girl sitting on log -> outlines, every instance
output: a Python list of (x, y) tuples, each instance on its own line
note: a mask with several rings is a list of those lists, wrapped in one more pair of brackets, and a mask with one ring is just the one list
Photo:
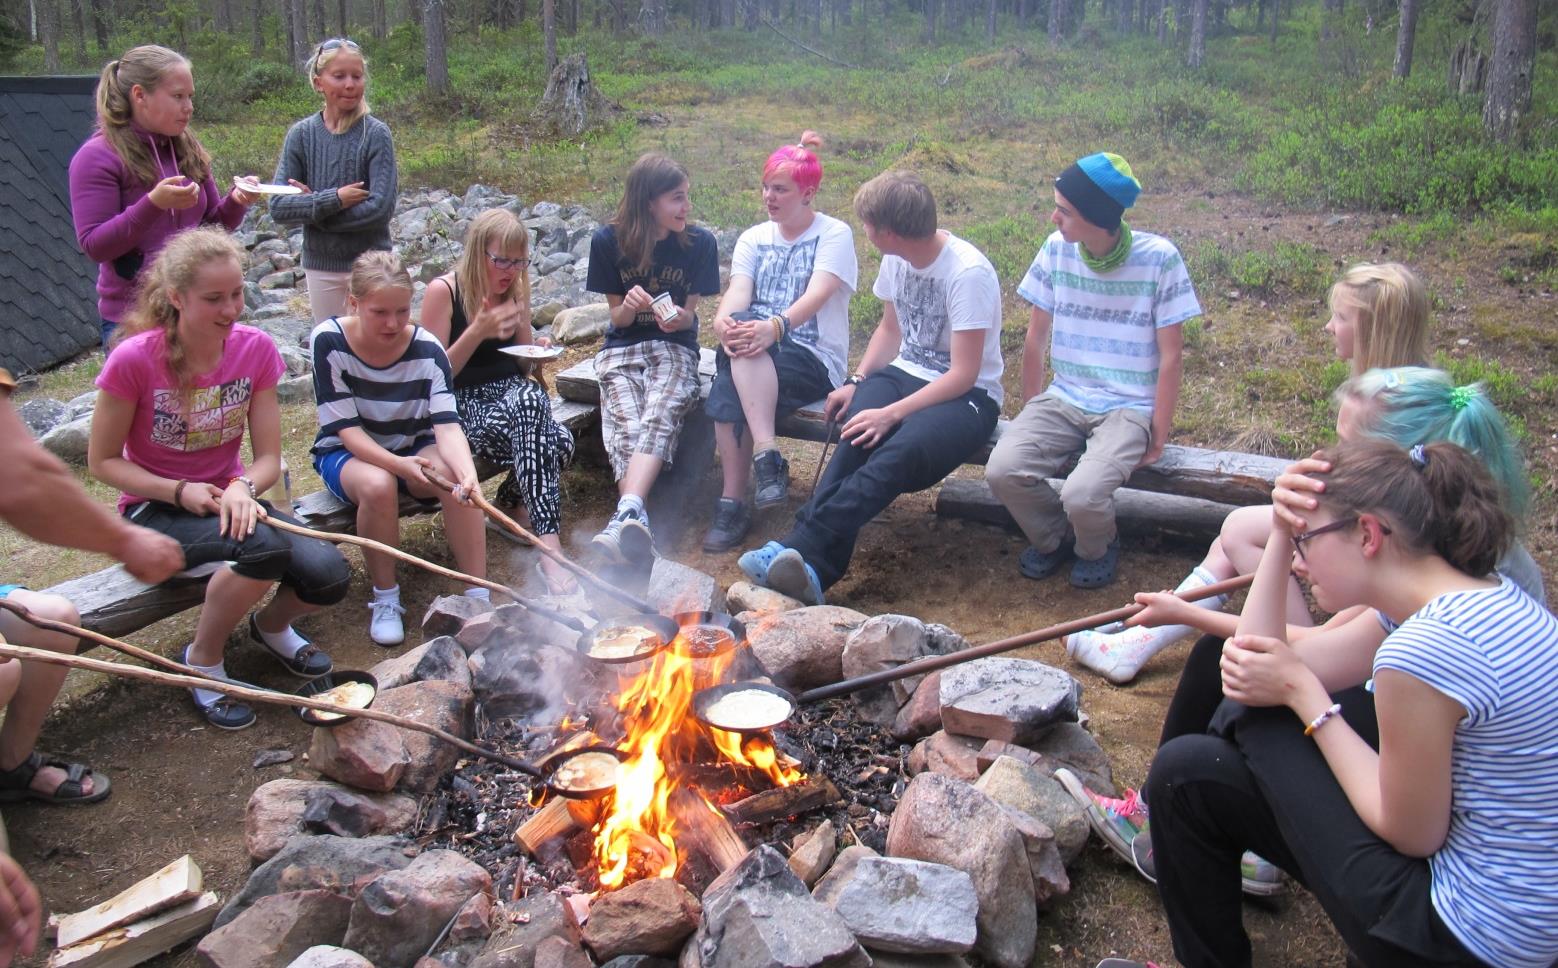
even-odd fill
[[(357, 507), (357, 534), (390, 546), (398, 543), (401, 494), (442, 503), (445, 531), (459, 571), (485, 578), (486, 566), (483, 514), (470, 500), (481, 488), (455, 402), (449, 361), (436, 335), (410, 322), (411, 278), (392, 252), (372, 251), (357, 257), (350, 274), (348, 306), (353, 315), (328, 319), (311, 333), (315, 394), (320, 426), (312, 451), (314, 466), (330, 493)], [(370, 636), (374, 643), (388, 647), (404, 641), (403, 614), (393, 557), (364, 548), (364, 561), (372, 581)], [(423, 467), (457, 483), (453, 493), (444, 491), (424, 478)], [(487, 599), (487, 589), (471, 587), (465, 594)]]
[[(547, 390), (526, 364), (501, 351), (503, 346), (551, 345), (550, 339), (532, 332), (528, 270), (530, 266), (529, 232), (514, 214), (504, 209), (491, 209), (475, 217), (467, 233), (463, 251), (454, 271), (435, 280), (428, 288), (421, 307), (421, 324), (445, 345), (454, 379), (455, 400), (473, 452), (487, 460), (512, 468), (496, 492), (496, 504), (511, 509), (524, 505), (532, 531), (550, 548), (560, 551), (560, 474), (575, 453), (572, 435), (553, 420)], [(538, 566), (545, 585), (554, 595), (578, 589), (570, 573), (545, 555)]]
[[(135, 309), (124, 322), (125, 334), (95, 382), (100, 389), (92, 423), (88, 460), (92, 475), (122, 491), (118, 509), (134, 523), (167, 534), (181, 544), (189, 568), (213, 568), (192, 643), (183, 652), (183, 661), (203, 672), (225, 676), (224, 653), (228, 635), (274, 584), (279, 586), (268, 604), (250, 616), (248, 632), (294, 675), (313, 678), (331, 670), (331, 660), (293, 627), (294, 620), (345, 597), (351, 573), (334, 545), (272, 529), (260, 521), (261, 511), (288, 519), (259, 498), (280, 476), (281, 436), (276, 384), (286, 368), (269, 334), (235, 322), (243, 311), (243, 250), (224, 230), (200, 227), (173, 238), (148, 269)], [(241, 730), (256, 721), (253, 708), (212, 692), (194, 688), (194, 702), (212, 726)], [(247, 427), (252, 461), (245, 467), (240, 452)]]
[[(1361, 264), (1352, 267), (1332, 287), (1329, 300), (1332, 314), (1324, 329), (1333, 336), (1337, 358), (1350, 361), (1354, 378), (1376, 367), (1426, 366), (1429, 301), (1426, 287), (1410, 269), (1397, 263)], [(1156, 624), (1152, 616), (1138, 615), (1124, 627), (1077, 633), (1066, 638), (1067, 653), (1079, 664), (1119, 685), (1132, 681), (1152, 656), (1192, 632), (1196, 623)], [(1250, 506), (1230, 512), (1202, 562), (1175, 589), (1184, 592), (1252, 571), (1260, 559), (1271, 524), (1270, 506)], [(1290, 596), (1292, 624), (1312, 624), (1299, 596)], [(1195, 603), (1201, 609), (1216, 611), (1226, 603), (1226, 596), (1214, 596)]]
[(699, 396), (698, 304), (700, 297), (719, 293), (718, 245), (710, 231), (690, 224), (689, 179), (686, 168), (663, 154), (648, 153), (638, 159), (628, 173), (625, 190), (613, 220), (593, 233), (586, 289), (604, 295), (611, 311), (603, 348), (594, 359), (600, 383), (602, 433), (620, 495), (615, 514), (591, 542), (611, 561), (651, 562), (655, 547), (644, 502), (664, 466), (672, 461), (684, 418)]
[(754, 505), (760, 509), (782, 504), (788, 494), (788, 465), (775, 445), (775, 418), (827, 397), (845, 378), (849, 343), (848, 303), (857, 283), (858, 265), (850, 226), (812, 208), (822, 177), (822, 166), (814, 151), (822, 142), (814, 132), (806, 131), (799, 144), (782, 146), (771, 154), (763, 171), (762, 194), (769, 220), (742, 232), (733, 253), (730, 280), (712, 324), (718, 343), (715, 378), (705, 408), (714, 423), (724, 484), (713, 522), (702, 544), (706, 552), (726, 551), (738, 545), (750, 527), (752, 512), (745, 499), (748, 485), (755, 475)]
[[(1177, 737), (1158, 751), (1146, 783), (1157, 881), (1178, 959), (1189, 967), (1249, 965), (1252, 953), (1241, 923), (1238, 857), (1247, 848), (1266, 856), (1310, 888), (1359, 962), (1370, 966), (1440, 964), (1547, 968), (1558, 956), (1558, 828), (1551, 807), (1558, 770), (1558, 720), (1551, 715), (1551, 697), (1558, 688), (1558, 619), (1493, 569), (1514, 537), (1505, 492), (1477, 456), (1445, 442), (1403, 450), (1382, 440), (1342, 444), (1292, 468), (1291, 476), (1319, 481), (1323, 490), (1295, 489), (1288, 474), (1279, 481), (1272, 531), (1236, 632), (1221, 656), (1221, 685), (1235, 711), (1217, 733)], [(1335, 674), (1288, 640), (1290, 568), (1309, 583), (1320, 606), (1336, 612), (1359, 606), (1376, 611), (1386, 636), (1368, 666), (1378, 727), (1377, 748), (1351, 725), (1346, 701), (1334, 701)]]

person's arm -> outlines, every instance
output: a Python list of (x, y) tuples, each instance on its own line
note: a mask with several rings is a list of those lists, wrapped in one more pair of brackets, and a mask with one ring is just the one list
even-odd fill
[(213, 175), (209, 173), (202, 186), (202, 194), (213, 202), (203, 214), (202, 224), (220, 224), (229, 231), (235, 231), (243, 220), (249, 207), (257, 200), (258, 196), (245, 192), (236, 185), (224, 196)]
[(1151, 464), (1160, 458), (1172, 429), (1173, 417), (1182, 383), (1183, 346), (1183, 324), (1175, 324), (1156, 329), (1156, 341), (1160, 359), (1151, 427), (1151, 441), (1138, 466)]
[(470, 504), (472, 496), (480, 493), (480, 483), (468, 442), (460, 423), (440, 423), (434, 425), (434, 430), (437, 452), (456, 477), (457, 489), (456, 495), (464, 504)]
[[(792, 328), (799, 326), (814, 317), (823, 306), (844, 284), (838, 276), (823, 270), (817, 270), (812, 273), (805, 291), (783, 312), (791, 321)], [(749, 348), (744, 355), (753, 356), (766, 351), (775, 341), (772, 325), (760, 324), (754, 326)]]
[[(393, 215), (397, 200), (398, 182), (392, 138), (387, 126), (377, 122), (365, 131), (367, 159), (367, 195), (365, 199), (324, 218), (317, 224), (327, 231), (353, 231), (387, 225)], [(357, 123), (370, 124), (371, 116)]]
[(912, 394), (884, 407), (858, 411), (842, 428), (840, 437), (867, 449), (882, 442), (890, 432), (908, 416), (917, 411), (961, 396), (975, 385), (982, 359), (984, 344), (988, 331), (980, 329), (954, 331), (951, 338), (951, 364), (948, 370)]
[(8, 853), (0, 853), (0, 927), (0, 966), (10, 965), (17, 955), (27, 958), (33, 954), (37, 946), (41, 925), (42, 904), (38, 892), (18, 863)]
[(97, 263), (110, 262), (136, 249), (150, 227), (160, 218), (167, 218), (166, 210), (155, 203), (152, 192), (144, 195), (126, 208), (120, 208), (121, 188), (117, 163), (108, 162), (89, 141), (72, 160), (69, 171), (71, 206), (78, 244), (88, 258)]
[[(853, 372), (861, 376), (868, 376), (887, 366), (897, 355), (901, 347), (901, 325), (898, 320), (894, 303), (884, 300), (882, 316), (868, 343), (866, 350)], [(837, 420), (847, 413), (856, 388), (853, 383), (846, 383), (831, 392), (825, 400), (824, 410), (827, 421)]]
[(1053, 320), (1052, 313), (1033, 305), (1030, 310), (1030, 318), (1025, 337), (1021, 375), (1021, 391), (1024, 404), (1043, 392), (1047, 354), (1050, 343)]
[(715, 338), (722, 344), (729, 355), (742, 355), (734, 349), (729, 338), (733, 335), (732, 331), (738, 328), (741, 335), (746, 336), (750, 323), (738, 323), (731, 318), (732, 314), (749, 309), (754, 291), (754, 281), (750, 275), (738, 274), (733, 271), (724, 294), (717, 305), (712, 327)]
[(270, 195), (269, 210), (272, 220), (279, 224), (292, 224), (307, 223), (316, 226), (342, 209), (340, 199), (334, 187), (316, 191), (309, 187), (312, 174), (309, 169), (304, 141), (307, 136), (309, 120), (295, 125), (288, 131), (273, 179), (275, 184), (291, 184), (304, 188), (303, 193), (296, 195)]

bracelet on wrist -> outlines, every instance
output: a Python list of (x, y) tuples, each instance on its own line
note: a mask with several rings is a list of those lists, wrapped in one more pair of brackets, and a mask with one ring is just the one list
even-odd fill
[(1340, 703), (1335, 703), (1306, 725), (1304, 732), (1304, 736), (1311, 736), (1329, 721), (1341, 712), (1341, 707)]
[(182, 509), (181, 498), (182, 491), (190, 484), (187, 480), (181, 479), (175, 483), (172, 494), (172, 502), (175, 507)]
[(229, 488), (234, 483), (241, 483), (245, 485), (252, 499), (258, 500), (258, 490), (253, 480), (247, 476), (243, 475), (238, 475), (231, 479), (228, 484)]
[(863, 382), (866, 377), (857, 372), (852, 374), (844, 381), (844, 385), (856, 386)]

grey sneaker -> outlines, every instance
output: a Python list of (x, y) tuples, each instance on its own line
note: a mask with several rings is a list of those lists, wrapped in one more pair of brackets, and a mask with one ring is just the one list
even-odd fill
[(777, 449), (768, 449), (754, 456), (753, 463), (755, 480), (754, 503), (757, 508), (762, 509), (782, 504), (788, 496), (789, 478), (789, 465)]
[[(1241, 889), (1247, 895), (1261, 897), (1271, 896), (1282, 893), (1285, 889), (1280, 869), (1251, 851), (1245, 851), (1241, 858)], [(1150, 831), (1143, 831), (1132, 841), (1131, 848), (1132, 862), (1137, 871), (1151, 883), (1156, 884), (1156, 874), (1151, 842)]]
[(647, 516), (631, 509), (624, 509), (616, 512), (604, 528), (592, 538), (591, 544), (613, 563), (644, 563), (654, 556), (653, 538), (648, 526)]
[(752, 516), (750, 508), (745, 502), (727, 498), (720, 498), (713, 521), (703, 540), (702, 549), (711, 553), (728, 551), (737, 546), (745, 536), (750, 528)]

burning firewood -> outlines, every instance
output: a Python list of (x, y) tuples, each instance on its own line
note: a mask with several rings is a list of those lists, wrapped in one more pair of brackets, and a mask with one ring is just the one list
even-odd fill
[(726, 815), (736, 823), (763, 824), (836, 803), (841, 799), (838, 789), (827, 777), (816, 776), (794, 785), (760, 792), (723, 808)]

